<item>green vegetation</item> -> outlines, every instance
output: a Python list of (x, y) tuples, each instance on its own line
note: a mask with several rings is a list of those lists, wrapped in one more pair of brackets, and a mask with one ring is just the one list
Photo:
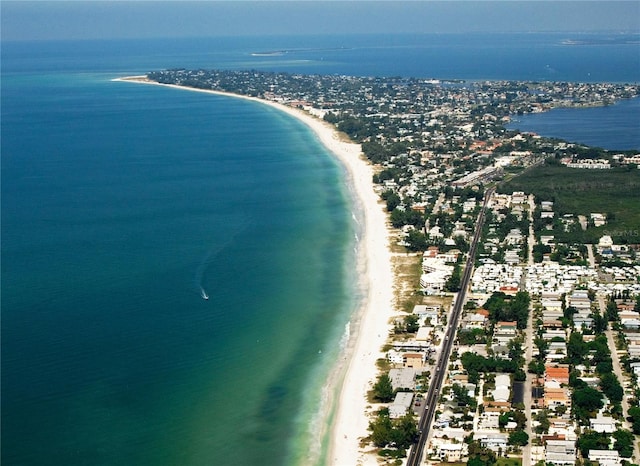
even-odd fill
[(469, 352), (465, 352), (461, 357), (461, 361), (468, 374), (468, 379), (470, 383), (479, 383), (479, 373), (499, 372), (514, 373), (519, 370), (519, 366), (517, 362), (509, 359), (501, 359), (492, 357), (486, 358), (477, 354)]
[(596, 243), (598, 238), (609, 233), (616, 244), (635, 243), (640, 242), (640, 169), (616, 168), (608, 170), (591, 170), (567, 168), (556, 163), (547, 163), (529, 170), (498, 187), (500, 192), (522, 191), (535, 194), (537, 202), (544, 201), (553, 201), (555, 210), (561, 218), (564, 214), (588, 215), (593, 212), (607, 213), (607, 225), (600, 227), (589, 227), (585, 232), (578, 228), (568, 232), (554, 228), (553, 234), (559, 242), (576, 243)]
[(401, 321), (397, 321), (394, 326), (394, 333), (398, 334), (403, 333), (416, 333), (420, 327), (419, 320), (418, 316), (414, 314), (409, 314)]
[(478, 440), (475, 440), (470, 443), (468, 448), (469, 456), (467, 466), (487, 466), (491, 465), (496, 464), (497, 457), (495, 453), (491, 450), (485, 447), (482, 447)]
[(584, 422), (588, 422), (589, 417), (594, 417), (596, 411), (600, 409), (604, 406), (603, 395), (597, 390), (590, 387), (575, 388), (572, 395), (572, 407), (575, 417)]
[(577, 446), (584, 458), (588, 457), (588, 451), (593, 449), (597, 450), (608, 449), (609, 447), (609, 436), (606, 434), (590, 431), (586, 432), (583, 432), (578, 439)]
[(385, 456), (392, 456), (396, 457), (405, 455), (405, 450), (411, 446), (417, 439), (418, 433), (416, 421), (411, 411), (399, 419), (390, 419), (388, 408), (384, 408), (377, 412), (376, 418), (370, 422), (368, 429), (372, 432), (369, 438), (372, 443), (377, 447), (382, 448), (390, 446), (398, 450), (393, 453), (389, 451), (385, 452)]
[(530, 298), (528, 293), (520, 291), (512, 298), (501, 292), (495, 292), (485, 303), (483, 307), (489, 311), (489, 320), (494, 323), (501, 321), (516, 321), (518, 330), (526, 328), (529, 309)]
[(509, 435), (508, 444), (518, 446), (523, 446), (528, 444), (529, 438), (528, 434), (522, 430), (518, 430), (510, 433)]
[(637, 435), (640, 435), (640, 407), (636, 406), (632, 406), (634, 407), (629, 408), (628, 415), (629, 413), (629, 419), (632, 424), (633, 433)]
[(452, 292), (456, 292), (460, 291), (461, 279), (462, 273), (460, 265), (456, 264), (454, 267), (452, 274), (446, 282), (444, 287), (445, 291)]
[(476, 399), (468, 394), (466, 388), (458, 384), (453, 384), (452, 388), (454, 400), (459, 406), (466, 406), (471, 409), (475, 410), (477, 403)]
[(630, 431), (620, 429), (615, 432), (612, 435), (615, 440), (614, 449), (619, 452), (621, 457), (630, 458), (633, 454), (633, 450), (634, 436)]
[(623, 388), (619, 382), (617, 376), (612, 372), (608, 372), (600, 375), (600, 388), (602, 391), (612, 403), (620, 403), (623, 398), (624, 392)]
[(520, 458), (513, 458), (499, 457), (497, 460), (496, 465), (499, 466), (521, 466), (522, 464), (522, 459)]
[(541, 435), (548, 432), (551, 425), (549, 418), (549, 410), (545, 409), (539, 411), (534, 418), (539, 424), (535, 428), (535, 434)]
[(587, 431), (582, 433), (578, 440), (577, 445), (582, 455), (586, 457), (589, 450), (598, 449), (608, 449), (611, 441), (611, 436), (614, 440), (613, 448), (618, 451), (621, 457), (626, 458), (630, 458), (633, 453), (633, 447), (634, 437), (631, 432), (624, 430), (618, 430), (612, 434), (600, 433), (592, 431)]
[(479, 328), (472, 329), (461, 329), (457, 332), (457, 336), (459, 344), (467, 346), (469, 345), (480, 344), (486, 343), (487, 339), (486, 330)]
[(386, 373), (379, 376), (377, 381), (373, 388), (373, 395), (376, 400), (384, 403), (392, 401), (394, 397), (394, 391), (389, 377)]

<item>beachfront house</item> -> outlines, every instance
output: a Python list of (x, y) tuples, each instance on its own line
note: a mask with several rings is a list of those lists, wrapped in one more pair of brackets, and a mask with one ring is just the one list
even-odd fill
[(407, 352), (403, 354), (403, 364), (405, 368), (421, 369), (424, 365), (426, 361), (426, 353), (419, 353)]
[(413, 392), (398, 392), (395, 397), (394, 401), (389, 407), (389, 418), (395, 419), (403, 417), (411, 406), (413, 399)]
[(413, 390), (415, 389), (415, 380), (417, 375), (421, 373), (419, 370), (411, 368), (394, 368), (389, 371), (389, 376), (393, 389), (396, 390), (404, 389)]

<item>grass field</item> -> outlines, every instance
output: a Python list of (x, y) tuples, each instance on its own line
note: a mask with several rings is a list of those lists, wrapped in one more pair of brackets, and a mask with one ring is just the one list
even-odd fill
[(588, 229), (583, 238), (577, 238), (581, 242), (592, 242), (603, 235), (609, 234), (616, 244), (625, 243), (640, 243), (640, 170), (621, 168), (602, 170), (573, 169), (558, 165), (545, 164), (531, 169), (503, 184), (499, 188), (499, 192), (522, 191), (535, 194), (537, 201), (545, 200), (554, 201), (555, 214), (561, 216), (568, 213), (588, 216), (593, 212), (605, 213), (609, 218), (606, 226)]

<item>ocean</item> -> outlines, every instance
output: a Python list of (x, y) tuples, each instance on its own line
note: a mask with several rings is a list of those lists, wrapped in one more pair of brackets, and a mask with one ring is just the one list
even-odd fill
[[(355, 270), (359, 210), (346, 183), (344, 171), (304, 125), (273, 109), (249, 101), (111, 80), (118, 77), (171, 67), (275, 70), (305, 73), (414, 76), (432, 78), (639, 82), (640, 62), (637, 43), (589, 41), (564, 46), (567, 35), (510, 35), (464, 35), (225, 38), (2, 43), (2, 231), (2, 462), (14, 465), (268, 465), (323, 464), (326, 454), (327, 394), (324, 384), (343, 350), (345, 332), (360, 297)], [(611, 106), (599, 127), (613, 130), (617, 106)], [(605, 131), (602, 147), (617, 139)]]

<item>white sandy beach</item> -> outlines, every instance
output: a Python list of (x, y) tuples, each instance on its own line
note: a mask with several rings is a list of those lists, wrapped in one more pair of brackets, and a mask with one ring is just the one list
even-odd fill
[(274, 102), (236, 94), (172, 85), (165, 85), (146, 80), (144, 75), (118, 79), (124, 81), (160, 85), (201, 92), (231, 96), (256, 101), (276, 108), (289, 114), (306, 124), (347, 169), (349, 181), (364, 213), (364, 236), (360, 242), (361, 262), (360, 278), (364, 296), (357, 314), (352, 320), (352, 340), (349, 344), (345, 370), (335, 392), (338, 396), (334, 420), (331, 427), (328, 460), (329, 464), (339, 466), (373, 465), (377, 464), (375, 455), (365, 453), (360, 447), (360, 439), (366, 436), (369, 420), (366, 414), (367, 401), (366, 394), (377, 377), (376, 359), (384, 356), (381, 349), (385, 342), (389, 331), (389, 320), (393, 313), (393, 280), (389, 242), (389, 232), (383, 206), (373, 188), (372, 169), (362, 156), (360, 145), (345, 141), (331, 125), (303, 111)]

